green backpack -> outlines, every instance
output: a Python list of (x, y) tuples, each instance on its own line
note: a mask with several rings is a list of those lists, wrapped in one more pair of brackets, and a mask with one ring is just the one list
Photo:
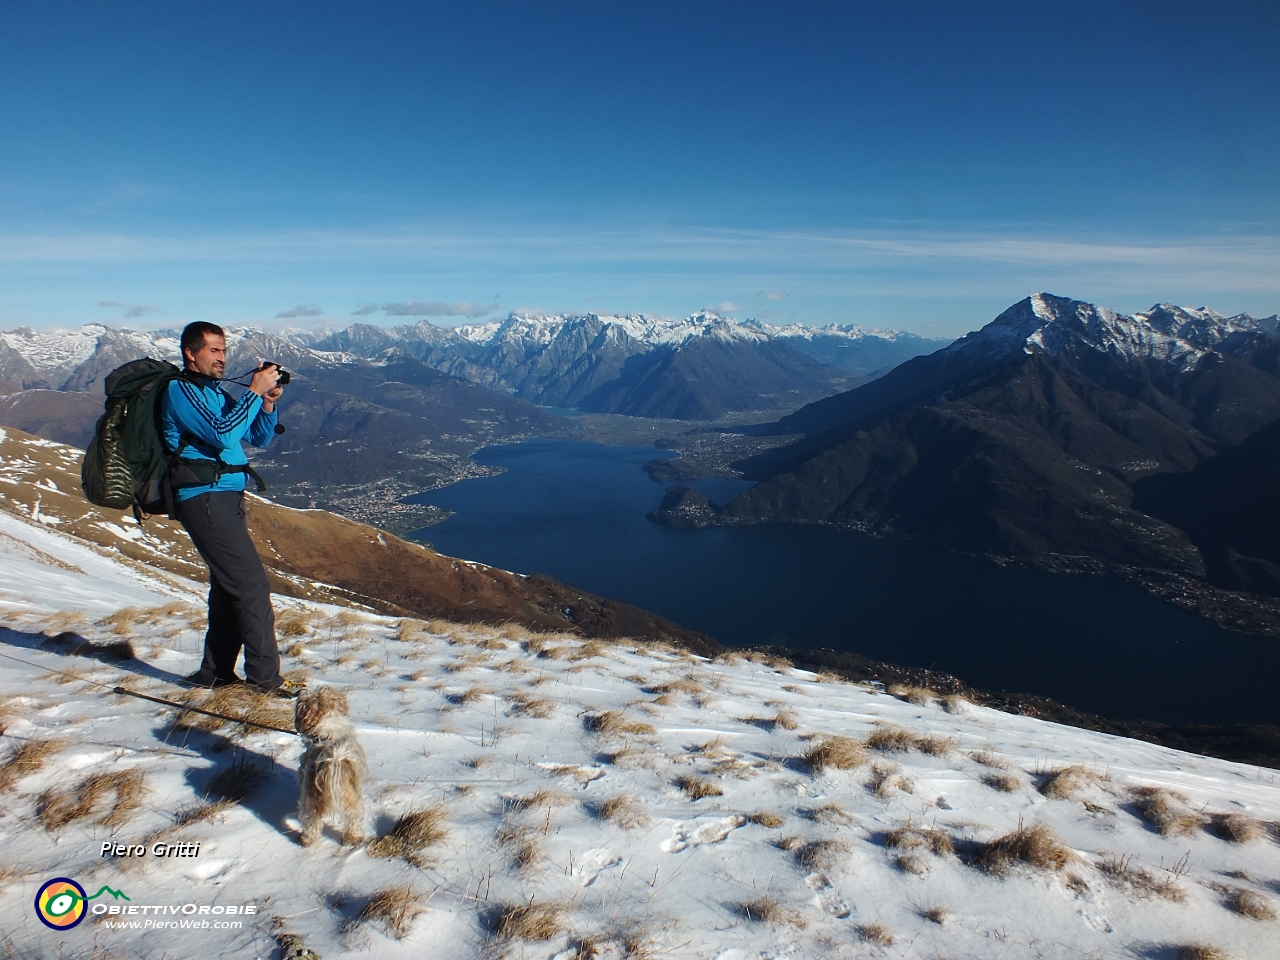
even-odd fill
[(105, 380), (105, 412), (99, 421), (82, 463), (82, 490), (90, 502), (103, 507), (123, 509), (131, 507), (140, 521), (143, 514), (171, 513), (172, 509), (172, 491), (167, 479), (171, 456), (164, 449), (159, 430), (160, 400), (170, 381), (183, 376), (183, 371), (171, 363), (145, 358), (130, 362), (114, 370)]

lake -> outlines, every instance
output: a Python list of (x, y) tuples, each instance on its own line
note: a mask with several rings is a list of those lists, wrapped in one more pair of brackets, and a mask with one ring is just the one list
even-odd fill
[[(1280, 715), (1273, 679), (1280, 674), (1280, 640), (1232, 632), (1152, 598), (1136, 586), (1107, 577), (1006, 568), (914, 544), (810, 525), (775, 524), (676, 531), (644, 519), (664, 496), (665, 485), (652, 482), (640, 467), (652, 458), (673, 456), (651, 447), (609, 446), (580, 441), (535, 440), (482, 450), (474, 459), (507, 470), (499, 476), (469, 480), (410, 499), (455, 511), (452, 517), (415, 535), (443, 553), (522, 573), (542, 572), (577, 587), (647, 608), (729, 645), (778, 644), (846, 650), (885, 661), (947, 671), (977, 688), (1040, 694), (1113, 718), (1206, 723), (1278, 723)], [(720, 505), (750, 485), (742, 481), (709, 480), (690, 483)]]

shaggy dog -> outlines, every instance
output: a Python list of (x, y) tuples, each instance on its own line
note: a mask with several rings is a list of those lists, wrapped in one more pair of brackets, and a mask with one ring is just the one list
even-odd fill
[(342, 844), (355, 844), (363, 841), (363, 781), (367, 767), (366, 757), (348, 717), (348, 703), (346, 695), (329, 687), (322, 687), (315, 691), (301, 694), (295, 706), (295, 728), (308, 744), (299, 765), (299, 817), (304, 828), (300, 840), (303, 845), (310, 845), (318, 838), (326, 818), (342, 819)]

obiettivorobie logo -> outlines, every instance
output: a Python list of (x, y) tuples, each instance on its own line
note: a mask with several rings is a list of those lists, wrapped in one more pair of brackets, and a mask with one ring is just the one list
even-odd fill
[(37, 893), (34, 905), (38, 917), (48, 927), (55, 930), (65, 930), (75, 927), (85, 918), (87, 902), (105, 893), (110, 893), (114, 899), (130, 900), (123, 892), (104, 885), (92, 896), (87, 896), (83, 887), (75, 881), (68, 878), (54, 878), (45, 882)]

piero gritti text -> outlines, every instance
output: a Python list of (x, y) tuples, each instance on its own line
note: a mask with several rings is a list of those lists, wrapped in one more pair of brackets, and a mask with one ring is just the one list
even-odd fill
[(100, 856), (104, 858), (137, 857), (151, 856), (161, 858), (169, 857), (192, 858), (199, 856), (201, 842), (179, 842), (175, 843), (157, 842), (148, 847), (143, 844), (126, 844), (102, 842)]

